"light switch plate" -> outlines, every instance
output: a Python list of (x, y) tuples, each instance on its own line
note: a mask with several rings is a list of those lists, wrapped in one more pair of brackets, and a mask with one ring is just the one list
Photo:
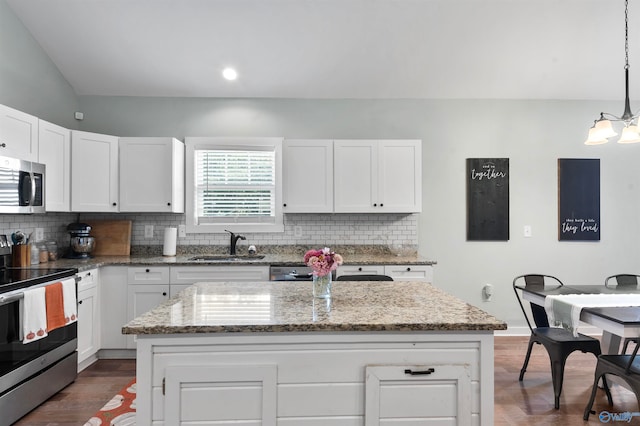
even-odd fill
[(145, 239), (146, 238), (153, 238), (154, 225), (145, 225), (144, 232)]
[(527, 238), (532, 236), (532, 229), (530, 225), (525, 225), (524, 228), (524, 237), (528, 237)]
[(36, 241), (40, 241), (44, 240), (44, 232), (43, 228), (36, 228), (35, 231), (35, 239)]
[(182, 238), (186, 238), (186, 225), (179, 225), (178, 228), (178, 237)]

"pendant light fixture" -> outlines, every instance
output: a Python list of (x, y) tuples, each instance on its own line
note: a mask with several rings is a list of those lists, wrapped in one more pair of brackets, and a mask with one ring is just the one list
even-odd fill
[[(637, 125), (638, 113), (634, 114), (631, 113), (629, 97), (629, 75), (628, 40), (628, 0), (625, 0), (625, 102), (625, 108), (622, 116), (618, 117), (609, 113), (601, 112), (599, 119), (595, 120), (594, 124), (589, 131), (585, 145), (597, 145), (607, 143), (608, 139), (617, 135), (612, 126), (612, 122), (623, 122), (625, 127), (623, 128), (621, 136), (617, 143), (636, 143), (640, 142), (640, 130)], [(636, 119), (636, 124), (631, 123)]]

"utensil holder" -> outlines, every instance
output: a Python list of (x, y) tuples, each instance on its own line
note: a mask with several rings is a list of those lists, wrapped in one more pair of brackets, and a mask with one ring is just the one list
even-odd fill
[(29, 267), (31, 261), (30, 250), (30, 246), (26, 244), (22, 244), (18, 245), (12, 245), (12, 267)]

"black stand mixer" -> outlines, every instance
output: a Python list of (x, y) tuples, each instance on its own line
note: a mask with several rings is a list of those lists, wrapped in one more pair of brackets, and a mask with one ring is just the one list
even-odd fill
[(87, 224), (76, 222), (77, 223), (72, 223), (67, 226), (67, 230), (70, 235), (70, 247), (68, 253), (64, 256), (67, 258), (79, 259), (91, 257), (90, 253), (95, 247), (95, 238), (90, 236), (91, 226)]

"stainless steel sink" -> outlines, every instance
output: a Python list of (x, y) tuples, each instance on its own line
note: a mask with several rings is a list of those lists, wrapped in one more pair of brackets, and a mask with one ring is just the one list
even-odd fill
[(257, 260), (262, 259), (266, 256), (262, 255), (204, 255), (202, 256), (196, 256), (188, 259), (191, 261), (199, 261), (203, 262), (212, 261), (238, 261)]

